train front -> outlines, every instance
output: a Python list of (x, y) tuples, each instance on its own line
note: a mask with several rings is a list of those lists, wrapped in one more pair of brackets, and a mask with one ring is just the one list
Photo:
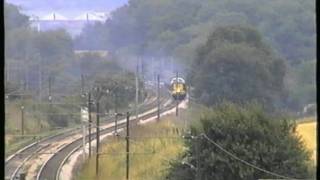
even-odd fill
[(185, 80), (183, 78), (179, 77), (178, 78), (174, 77), (176, 78), (172, 78), (170, 85), (171, 94), (172, 96), (175, 100), (179, 100), (180, 101), (185, 99), (186, 95), (186, 87)]

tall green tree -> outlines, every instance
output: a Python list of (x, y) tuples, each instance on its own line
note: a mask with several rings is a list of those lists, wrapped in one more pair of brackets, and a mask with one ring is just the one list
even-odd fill
[[(10, 76), (9, 82), (19, 87), (22, 83), (26, 84), (28, 82), (28, 88), (33, 89), (38, 88), (40, 81), (48, 82), (49, 76), (59, 76), (57, 75), (65, 76), (69, 73), (64, 70), (70, 64), (74, 58), (73, 53), (73, 42), (70, 35), (65, 30), (55, 30), (43, 32), (37, 32), (36, 30), (29, 26), (29, 17), (21, 13), (19, 7), (6, 3), (5, 4), (5, 60), (7, 76)], [(48, 83), (42, 83), (43, 85)]]
[(8, 32), (13, 29), (17, 28), (26, 27), (29, 25), (29, 17), (21, 13), (20, 14), (20, 9), (16, 6), (12, 4), (5, 2), (4, 5), (4, 15), (5, 31)]
[(284, 92), (284, 86), (283, 81), (285, 73), (285, 66), (284, 61), (275, 56), (270, 48), (264, 43), (260, 34), (253, 28), (245, 26), (228, 26), (218, 28), (210, 35), (206, 44), (198, 49), (198, 53), (194, 61), (190, 75), (191, 82), (195, 89), (194, 93), (202, 102), (208, 105), (218, 104), (225, 100), (237, 103), (244, 103), (248, 101), (257, 101), (268, 107), (272, 107), (279, 104), (283, 98)]
[(285, 79), (285, 84), (288, 90), (288, 102), (289, 107), (298, 111), (301, 111), (305, 105), (314, 103), (315, 105), (316, 101), (316, 60), (311, 60), (313, 61), (308, 61), (300, 62), (302, 63), (296, 65), (292, 65), (288, 67), (288, 72)]
[[(129, 103), (133, 101), (135, 97), (135, 82), (134, 73), (125, 72), (123, 73), (119, 73), (107, 76), (97, 78), (94, 83), (99, 86), (101, 88), (100, 90), (102, 95), (101, 97), (104, 104), (104, 106), (107, 111), (110, 109), (115, 108), (116, 105), (118, 109), (121, 108), (127, 108), (129, 104)], [(140, 85), (142, 85), (141, 82)]]
[(41, 62), (45, 69), (44, 70), (50, 75), (57, 75), (57, 74), (66, 63), (74, 58), (73, 53), (73, 43), (70, 35), (64, 30), (55, 30), (51, 31), (39, 32), (36, 37), (33, 43), (38, 52), (40, 56)]

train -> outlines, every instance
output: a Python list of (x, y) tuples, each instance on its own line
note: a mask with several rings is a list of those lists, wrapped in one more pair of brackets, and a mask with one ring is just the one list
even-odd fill
[(180, 101), (185, 99), (187, 93), (187, 89), (186, 84), (184, 79), (180, 77), (175, 77), (171, 79), (170, 84), (170, 89), (172, 97), (176, 100), (178, 100)]

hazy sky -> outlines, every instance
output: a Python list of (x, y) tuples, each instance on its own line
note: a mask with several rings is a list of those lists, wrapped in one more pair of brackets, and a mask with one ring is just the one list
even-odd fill
[(109, 12), (127, 3), (128, 0), (5, 0), (8, 2), (20, 6), (23, 12), (30, 15), (31, 14), (37, 15), (39, 16), (48, 14), (52, 12), (56, 12), (61, 14), (65, 16), (74, 16), (86, 12), (98, 11), (103, 12)]

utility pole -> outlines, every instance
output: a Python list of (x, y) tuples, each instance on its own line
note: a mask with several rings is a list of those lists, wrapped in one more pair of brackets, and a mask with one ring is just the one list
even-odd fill
[(52, 102), (51, 89), (52, 82), (52, 78), (50, 75), (49, 80), (49, 97), (50, 107), (51, 109)]
[(89, 143), (89, 157), (91, 157), (91, 126), (92, 122), (91, 115), (91, 103), (92, 105), (91, 98), (91, 92), (89, 92), (88, 95), (88, 109), (89, 121), (88, 119), (89, 123), (88, 125), (89, 135), (89, 141), (88, 139)]
[(160, 76), (158, 73), (157, 78), (157, 109), (158, 107), (157, 112), (157, 121), (161, 120), (160, 119)]
[[(99, 100), (97, 100), (96, 105), (96, 175), (98, 178), (99, 164), (99, 142), (100, 144), (99, 140), (100, 141), (99, 137), (100, 133), (99, 124), (99, 112), (100, 114), (99, 107)], [(99, 87), (98, 89), (98, 95), (99, 93)]]
[(171, 56), (170, 60), (171, 64), (170, 62), (171, 66), (171, 71), (175, 70), (174, 69), (173, 58)]
[(135, 101), (135, 114), (137, 122), (138, 120), (138, 112), (139, 114), (138, 110), (139, 96), (139, 86), (138, 71), (138, 67), (139, 69), (138, 64), (138, 58), (137, 60), (136, 69), (135, 84), (136, 88)]
[(41, 29), (40, 26), (40, 22), (41, 21), (37, 20), (37, 30), (39, 33)]
[(24, 131), (24, 107), (22, 104), (21, 109), (21, 133), (23, 139)]
[[(179, 104), (179, 100), (176, 100), (176, 116), (178, 116), (179, 106), (178, 108)], [(178, 70), (176, 73), (176, 87), (178, 84)], [(179, 94), (177, 94), (178, 99), (179, 98)]]
[(39, 61), (38, 73), (39, 87), (39, 100), (41, 103), (42, 97), (42, 61), (40, 56), (39, 55), (40, 63)]
[[(49, 78), (49, 94), (48, 98), (49, 102), (49, 112), (52, 112), (52, 100), (51, 91), (51, 87), (52, 79), (50, 75)], [(49, 115), (49, 120), (51, 120), (53, 116), (53, 114), (49, 114), (48, 117)]]
[(81, 94), (84, 94), (84, 77), (82, 73), (81, 76)]
[[(86, 123), (85, 119), (82, 119), (83, 133), (82, 132), (83, 138), (82, 137), (83, 141), (83, 161), (85, 161), (86, 156), (85, 147), (86, 142), (85, 144), (86, 134), (86, 124), (84, 123)], [(83, 110), (85, 111), (86, 110), (85, 106)]]
[(151, 74), (153, 84), (155, 82), (154, 79), (155, 81), (154, 76), (154, 65), (153, 60), (154, 60), (152, 56), (151, 61)]
[(5, 71), (5, 86), (7, 86), (8, 80), (8, 73), (9, 75), (8, 70), (8, 65), (6, 64), (9, 64), (5, 62), (5, 69), (4, 67)]
[(200, 152), (198, 151), (200, 151), (199, 147), (200, 143), (200, 136), (199, 136), (195, 138), (196, 142), (195, 141), (196, 145), (196, 180), (200, 180), (200, 172), (199, 174), (200, 166), (200, 159), (199, 155), (200, 157)]
[(117, 135), (117, 130), (118, 126), (117, 128), (118, 114), (118, 96), (116, 91), (114, 95), (115, 95), (115, 131), (114, 129), (115, 133), (116, 137), (118, 134)]
[[(20, 82), (19, 87), (20, 89), (24, 89), (24, 78), (23, 69), (21, 68), (19, 68), (18, 73), (19, 71), (19, 77), (18, 75), (19, 79), (19, 84)], [(22, 64), (23, 62), (18, 63), (20, 64), (20, 67), (21, 67), (24, 65)]]
[[(83, 138), (82, 136), (83, 142), (83, 161), (85, 161), (86, 157), (86, 152), (85, 148), (86, 142), (86, 123), (89, 122), (89, 114), (88, 110), (90, 108), (86, 106), (86, 103), (81, 103), (81, 120), (83, 132), (82, 131)], [(81, 91), (82, 89), (82, 97), (85, 97), (85, 94), (82, 87)], [(81, 74), (81, 79), (83, 79), (83, 77)], [(89, 106), (89, 103), (88, 104)]]
[(144, 60), (145, 59), (141, 58), (141, 80), (143, 84), (142, 83), (141, 94), (141, 102), (145, 101), (144, 100), (144, 88), (142, 87), (146, 87), (144, 85)]
[(24, 77), (23, 90), (26, 91), (27, 89), (27, 73), (25, 69), (24, 72)]
[(129, 146), (129, 126), (130, 128), (129, 124), (129, 120), (130, 116), (129, 112), (127, 112), (126, 124), (127, 128), (126, 137), (126, 179), (129, 180), (129, 157), (130, 159), (129, 155), (130, 151)]
[[(27, 71), (28, 65), (25, 65), (23, 69), (23, 90), (26, 91), (27, 89), (27, 85), (28, 85), (27, 81), (28, 77), (27, 77), (28, 75)], [(27, 52), (24, 53), (24, 56), (25, 60), (29, 59), (29, 54), (27, 53), (30, 49), (29, 47), (31, 46), (26, 46), (28, 47)]]

